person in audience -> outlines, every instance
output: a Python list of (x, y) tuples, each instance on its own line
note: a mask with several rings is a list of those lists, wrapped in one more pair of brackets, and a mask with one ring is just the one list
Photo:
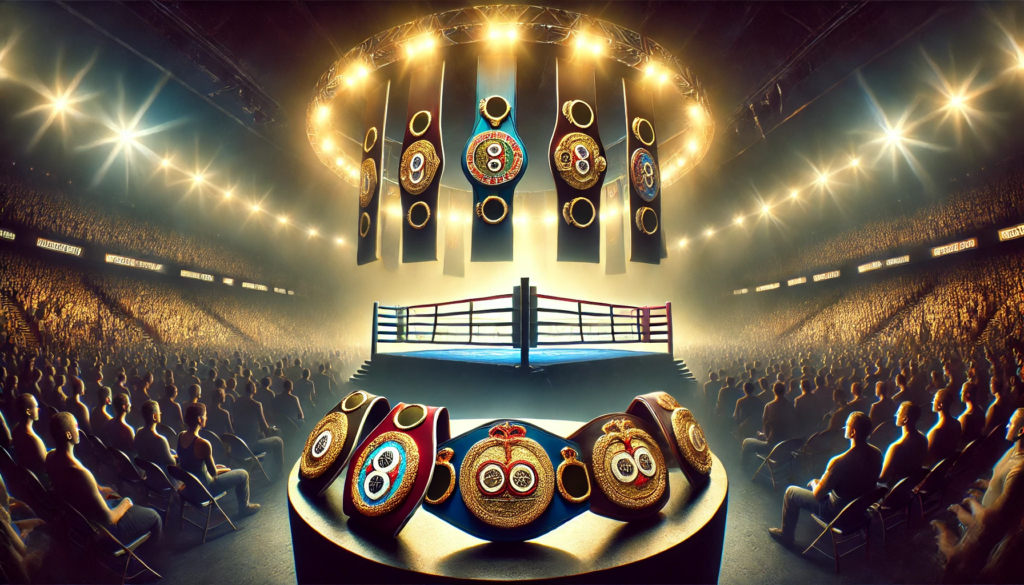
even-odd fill
[(786, 547), (793, 544), (796, 527), (801, 509), (815, 512), (827, 522), (833, 519), (848, 503), (874, 489), (882, 468), (882, 453), (867, 442), (872, 430), (869, 417), (861, 411), (855, 411), (848, 416), (845, 437), (850, 440), (850, 449), (830, 460), (822, 477), (808, 483), (808, 489), (792, 486), (787, 489), (784, 497), (781, 528), (768, 528), (769, 534)]
[(148, 532), (156, 544), (162, 539), (162, 523), (159, 513), (149, 508), (134, 505), (130, 498), (122, 498), (109, 489), (98, 485), (92, 473), (76, 459), (73, 448), (79, 443), (79, 430), (75, 418), (68, 413), (60, 413), (51, 419), (51, 432), (57, 445), (46, 457), (45, 465), (55, 493), (88, 519), (102, 525), (122, 543), (129, 543)]
[(863, 387), (860, 382), (856, 382), (851, 385), (850, 391), (852, 398), (847, 406), (850, 411), (857, 411), (868, 415), (870, 408), (870, 404), (866, 397), (862, 397)]
[(30, 393), (19, 395), (16, 402), (19, 421), (11, 432), (14, 451), (13, 455), (18, 464), (35, 473), (41, 480), (45, 481), (46, 471), (45, 460), (47, 451), (44, 442), (36, 432), (34, 426), (35, 422), (39, 420), (39, 406), (35, 396)]
[(250, 381), (245, 384), (246, 396), (236, 402), (232, 419), (233, 425), (237, 435), (244, 440), (255, 454), (269, 453), (277, 465), (276, 469), (279, 475), (283, 471), (284, 447), (283, 440), (277, 436), (273, 436), (273, 431), (266, 421), (263, 404), (256, 399), (256, 385)]
[(184, 379), (183, 384), (194, 385), (201, 386), (201, 381), (196, 375), (196, 371), (197, 371), (195, 366), (190, 366), (187, 371), (188, 374), (186, 378)]
[(213, 390), (217, 380), (218, 373), (216, 369), (211, 367), (207, 373), (207, 378), (201, 383), (201, 401), (210, 409)]
[(296, 426), (297, 430), (303, 428), (305, 420), (299, 397), (293, 393), (293, 381), (285, 379), (283, 386), (283, 392), (275, 397), (273, 405), (275, 412), (275, 419), (281, 421), (288, 420)]
[(784, 396), (786, 388), (784, 383), (776, 382), (773, 386), (773, 393), (776, 398), (764, 406), (762, 422), (763, 426), (760, 435), (765, 439), (753, 438), (744, 439), (741, 448), (741, 459), (746, 461), (756, 453), (765, 454), (779, 442), (792, 437), (795, 430), (795, 414), (793, 406)]
[(1006, 425), (1014, 411), (1016, 405), (1012, 403), (1012, 397), (1007, 397), (1006, 386), (999, 377), (993, 377), (991, 381), (991, 391), (994, 398), (993, 402), (989, 406), (986, 414), (985, 427), (982, 434), (986, 437), (995, 430), (1001, 428)]
[[(805, 434), (817, 427), (817, 423), (820, 422), (821, 414), (821, 409), (818, 397), (813, 392), (812, 382), (809, 378), (800, 382), (801, 393), (794, 401), (794, 411), (796, 424), (798, 433)], [(823, 377), (817, 376), (818, 380)]]
[(201, 385), (197, 384), (191, 384), (188, 389), (189, 398), (186, 404), (186, 409), (189, 404), (196, 404), (202, 402), (202, 392)]
[(44, 402), (48, 405), (59, 410), (63, 410), (68, 395), (65, 392), (66, 376), (57, 374), (52, 379), (43, 393)]
[(139, 429), (134, 438), (134, 444), (137, 456), (165, 468), (170, 465), (176, 465), (177, 462), (166, 438), (157, 432), (157, 426), (161, 421), (161, 412), (159, 403), (148, 399), (142, 406), (141, 410), (145, 426)]
[(754, 394), (754, 386), (752, 382), (748, 381), (743, 384), (743, 390), (744, 396), (737, 401), (733, 415), (733, 421), (737, 426), (741, 425), (751, 417), (763, 413), (764, 405)]
[(716, 411), (720, 416), (727, 417), (729, 413), (734, 412), (736, 402), (740, 397), (743, 392), (734, 386), (736, 380), (731, 376), (727, 376), (717, 395)]
[[(332, 381), (329, 370), (326, 364), (322, 363), (317, 366), (317, 373), (311, 379), (316, 389), (328, 396), (334, 396), (336, 392), (335, 384)], [(721, 384), (718, 373), (712, 372), (709, 375), (709, 381), (704, 384), (704, 392), (705, 404), (708, 409), (713, 409), (716, 403)]]
[(130, 456), (135, 453), (134, 439), (135, 431), (126, 419), (131, 409), (131, 402), (128, 394), (117, 394), (113, 399), (114, 418), (105, 425), (107, 446), (115, 448)]
[(208, 419), (207, 428), (213, 432), (220, 436), (226, 433), (235, 434), (232, 423), (231, 414), (228, 408), (226, 408), (226, 394), (223, 385), (218, 385), (215, 389), (211, 400), (213, 404), (212, 408), (208, 409)]
[(929, 467), (950, 456), (955, 452), (962, 438), (962, 430), (959, 421), (950, 414), (953, 398), (953, 393), (943, 387), (936, 392), (933, 402), (933, 412), (938, 415), (938, 419), (934, 426), (930, 429), (927, 436), (929, 444), (928, 453), (924, 464)]
[[(307, 369), (301, 369), (301, 377), (294, 385), (295, 394), (299, 397), (301, 401), (304, 401), (308, 408), (316, 409), (316, 399), (315, 384), (310, 378), (311, 372)], [(297, 358), (296, 362), (301, 363)]]
[(72, 379), (70, 386), (70, 395), (66, 400), (64, 410), (71, 413), (76, 419), (80, 428), (88, 434), (92, 434), (88, 406), (82, 402), (85, 394), (85, 386), (82, 380), (76, 377)]
[[(274, 382), (272, 377), (266, 376), (260, 380), (260, 385), (254, 397), (258, 401), (265, 406), (264, 411), (271, 409), (277, 394), (272, 387)], [(274, 415), (272, 411), (267, 419), (271, 424), (275, 424)]]
[(883, 422), (892, 419), (897, 409), (896, 405), (893, 400), (888, 397), (889, 391), (888, 383), (880, 381), (875, 384), (875, 392), (878, 400), (870, 406), (869, 417), (874, 429)]
[(976, 382), (969, 381), (963, 384), (960, 395), (960, 400), (966, 407), (964, 411), (958, 418), (962, 430), (961, 443), (965, 445), (980, 437), (985, 427), (985, 411), (977, 402), (978, 386)]
[(845, 422), (853, 409), (849, 407), (845, 397), (845, 393), (842, 389), (837, 387), (833, 392), (833, 407), (830, 413), (825, 415), (828, 419), (828, 423), (827, 430), (831, 431), (844, 429)]
[(107, 433), (106, 428), (113, 417), (108, 410), (108, 406), (112, 403), (112, 392), (110, 388), (106, 387), (101, 387), (97, 392), (97, 405), (92, 409), (90, 417), (90, 423), (92, 430), (92, 434), (105, 440)]
[(114, 386), (112, 389), (114, 396), (121, 394), (130, 395), (130, 391), (126, 385), (127, 377), (123, 370), (116, 373), (116, 381)]
[(181, 405), (176, 402), (178, 391), (177, 387), (173, 384), (167, 384), (164, 389), (164, 396), (159, 401), (161, 415), (162, 421), (173, 429), (177, 430), (185, 428), (184, 418), (182, 414), (182, 410)]
[(909, 401), (901, 403), (895, 416), (896, 425), (901, 428), (901, 437), (891, 444), (886, 452), (880, 476), (878, 481), (890, 489), (902, 479), (921, 469), (927, 456), (928, 450), (928, 439), (917, 427), (917, 423), (921, 415), (921, 408)]
[[(177, 448), (179, 466), (196, 477), (211, 493), (218, 493), (234, 489), (237, 506), (237, 517), (244, 517), (260, 511), (260, 504), (250, 503), (249, 474), (243, 469), (232, 470), (214, 462), (212, 445), (200, 436), (200, 430), (206, 426), (207, 419), (206, 406), (201, 403), (187, 405), (185, 414), (187, 429), (178, 435)], [(194, 494), (195, 499), (204, 499), (204, 494)]]

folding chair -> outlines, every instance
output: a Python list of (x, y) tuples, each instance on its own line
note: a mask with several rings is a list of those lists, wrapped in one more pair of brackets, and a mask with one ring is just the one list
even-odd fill
[[(180, 527), (183, 528), (185, 521), (204, 530), (202, 543), (205, 544), (209, 530), (227, 522), (234, 530), (238, 530), (218, 502), (227, 492), (222, 492), (215, 496), (192, 474), (176, 466), (168, 466), (168, 473), (175, 479), (185, 484), (184, 489), (178, 492), (181, 505)], [(190, 507), (201, 513), (205, 510), (205, 527), (186, 517), (186, 510)], [(211, 526), (211, 518), (215, 507), (225, 519)], [(201, 496), (199, 498), (193, 497), (197, 495)]]
[(910, 510), (915, 497), (914, 488), (918, 486), (929, 470), (923, 468), (900, 480), (884, 497), (881, 501), (871, 506), (868, 510), (879, 518), (882, 528), (883, 548), (887, 542), (887, 531), (905, 522), (909, 531)]
[(812, 435), (797, 452), (796, 456), (800, 469), (816, 472), (812, 470), (823, 470), (829, 459), (836, 455), (837, 445), (841, 445), (843, 437), (842, 432), (838, 430), (824, 430)]
[(892, 420), (882, 422), (874, 428), (869, 438), (868, 442), (880, 450), (884, 454), (888, 448), (898, 435), (899, 429)]
[[(955, 462), (956, 457), (952, 456), (936, 463), (917, 487), (913, 490), (920, 509), (920, 518), (924, 517), (939, 507), (947, 484), (947, 475), (949, 470)], [(934, 504), (927, 508), (928, 504)]]
[(166, 424), (162, 423), (158, 423), (156, 429), (158, 434), (164, 437), (172, 447), (176, 445), (177, 435), (173, 428)]
[[(885, 488), (876, 488), (846, 505), (831, 522), (827, 522), (812, 513), (812, 519), (822, 527), (823, 531), (802, 554), (806, 555), (812, 549), (817, 550), (826, 556), (834, 560), (836, 573), (840, 573), (840, 559), (863, 547), (867, 556), (869, 546), (869, 532), (871, 521), (871, 516), (868, 512), (868, 508), (877, 502), (886, 492)], [(817, 543), (827, 534), (831, 536), (832, 544), (832, 552), (831, 556), (825, 549), (817, 547)], [(859, 537), (863, 538), (863, 542), (842, 553), (838, 552), (841, 545)]]
[(143, 495), (144, 477), (134, 465), (128, 455), (121, 451), (113, 447), (107, 447), (114, 465), (118, 478), (123, 486), (126, 483), (131, 485), (137, 497)]
[(79, 442), (74, 448), (75, 456), (82, 462), (84, 466), (93, 471), (97, 471), (98, 461), (89, 434), (82, 430), (79, 430)]
[[(163, 514), (163, 523), (167, 525), (172, 502), (177, 493), (177, 489), (160, 466), (137, 456), (134, 461), (136, 465), (144, 474), (144, 481), (142, 485), (145, 493), (145, 501), (147, 506), (152, 508)], [(154, 496), (160, 499), (166, 499), (166, 503), (163, 508), (153, 505), (152, 500)]]
[(258, 467), (268, 482), (272, 481), (262, 465), (262, 460), (266, 454), (255, 455), (242, 439), (232, 434), (225, 433), (222, 439), (225, 445), (228, 449), (228, 456), (229, 460), (238, 461), (245, 465), (251, 476), (253, 465)]
[(22, 495), (21, 499), (42, 519), (51, 524), (56, 524), (59, 520), (59, 511), (54, 503), (52, 493), (46, 489), (36, 475), (26, 468), (19, 465), (11, 482), (18, 487), (18, 493)]
[(732, 435), (740, 442), (747, 438), (752, 438), (757, 436), (757, 432), (760, 428), (761, 422), (761, 418), (758, 416), (750, 416), (733, 429)]
[(117, 471), (116, 465), (105, 443), (97, 436), (93, 435), (89, 435), (97, 461), (97, 475), (112, 483), (119, 484), (120, 480)]
[[(63, 514), (68, 526), (69, 539), (84, 550), (92, 550), (96, 552), (95, 556), (97, 563), (105, 569), (115, 574), (120, 573), (122, 585), (129, 579), (134, 579), (147, 572), (151, 573), (159, 580), (162, 576), (146, 564), (134, 551), (151, 537), (151, 532), (145, 533), (127, 545), (123, 544), (104, 527), (85, 518), (79, 511), (64, 500), (60, 500)], [(133, 559), (143, 568), (129, 577), (128, 572)]]
[[(773, 491), (777, 491), (777, 484), (792, 477), (793, 475), (792, 465), (795, 458), (793, 453), (797, 450), (804, 444), (804, 438), (791, 438), (778, 443), (770, 452), (767, 456), (756, 454), (757, 458), (762, 460), (762, 464), (760, 465), (752, 478), (752, 482), (760, 475), (765, 475), (771, 479), (773, 487)], [(784, 477), (776, 477), (776, 471), (783, 466), (787, 466), (787, 475)], [(762, 469), (767, 467), (768, 473), (766, 474), (762, 473)]]
[(215, 432), (202, 428), (199, 433), (200, 437), (208, 441), (211, 445), (212, 452), (215, 461), (226, 461), (228, 454), (228, 449), (221, 438)]
[[(19, 467), (9, 452), (6, 448), (0, 447), (0, 473), (6, 480), (9, 484), (12, 483), (19, 473)], [(22, 499), (18, 493), (14, 495), (20, 499)], [(15, 486), (9, 485), (8, 490)]]
[(976, 458), (982, 446), (983, 439), (979, 438), (967, 444), (959, 455), (956, 460), (950, 468), (948, 474), (951, 478), (962, 474), (977, 463)]

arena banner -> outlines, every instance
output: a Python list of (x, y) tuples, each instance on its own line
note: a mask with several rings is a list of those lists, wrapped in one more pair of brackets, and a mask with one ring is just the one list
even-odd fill
[(978, 243), (977, 238), (971, 238), (966, 240), (932, 248), (931, 251), (932, 257), (939, 257), (976, 248)]
[(12, 241), (16, 240), (16, 236), (14, 233), (7, 230), (0, 229), (0, 239), (4, 239)]
[[(214, 282), (214, 276), (212, 275), (183, 269), (179, 272), (181, 277), (209, 282)], [(233, 285), (233, 279), (226, 279), (225, 280), (225, 284)], [(226, 282), (230, 280), (230, 283)]]
[(763, 285), (756, 287), (755, 292), (762, 292), (776, 289), (780, 288), (780, 282)]
[(787, 280), (787, 286), (791, 287), (794, 286), (806, 283), (808, 279), (805, 277), (800, 277)]
[(357, 224), (357, 265), (364, 265), (378, 260), (378, 245), (380, 196), (383, 179), (383, 146), (390, 81), (386, 81), (367, 90), (364, 122), (365, 130), (362, 146), (362, 162), (360, 167), (359, 204)]
[(560, 215), (557, 232), (557, 262), (600, 263), (601, 225), (601, 193), (607, 168), (607, 162), (599, 131), (597, 112), (597, 97), (594, 66), (579, 60), (570, 61), (556, 58), (556, 103), (555, 122), (548, 152), (548, 164), (556, 187), (557, 209)]
[(234, 286), (234, 284), (235, 280), (233, 278), (225, 277), (222, 280), (223, 284), (230, 286)]
[(888, 259), (884, 262), (886, 267), (890, 267), (899, 265), (909, 263), (910, 259), (910, 255), (905, 255), (901, 256)]
[(438, 192), (445, 163), (441, 127), (442, 97), (445, 67), (444, 61), (427, 64), (412, 71), (411, 75), (405, 131), (399, 168), (399, 177), (402, 218), (402, 263), (433, 261), (437, 261)]
[(841, 275), (839, 270), (830, 271), (812, 276), (813, 282), (818, 282), (837, 278)]
[(111, 264), (158, 272), (163, 272), (163, 265), (161, 264), (110, 254), (105, 254), (105, 262)]
[(998, 234), (1000, 241), (1007, 241), (1019, 238), (1024, 237), (1024, 224), (1023, 224), (999, 230)]
[(242, 288), (267, 292), (269, 288), (265, 285), (247, 282), (242, 282)]
[(81, 256), (83, 252), (83, 248), (55, 241), (42, 238), (37, 238), (37, 247), (61, 253), (77, 256)]
[(290, 290), (288, 290), (287, 293), (288, 296), (293, 296), (295, 295), (294, 291)]
[(660, 265), (662, 254), (662, 237), (659, 233), (661, 206), (661, 193), (660, 174), (652, 95), (644, 88), (631, 81), (623, 79), (626, 122), (627, 168), (629, 190), (630, 234), (630, 261)]
[(273, 290), (275, 293), (285, 295), (287, 294), (287, 290), (283, 288), (275, 287), (274, 286)]
[(875, 261), (858, 266), (858, 273), (862, 273), (871, 271), (876, 270), (882, 267), (883, 265), (882, 261)]
[(737, 289), (733, 291), (734, 296), (735, 295), (739, 295), (746, 294), (750, 291), (749, 290), (748, 288), (744, 288), (740, 289)]

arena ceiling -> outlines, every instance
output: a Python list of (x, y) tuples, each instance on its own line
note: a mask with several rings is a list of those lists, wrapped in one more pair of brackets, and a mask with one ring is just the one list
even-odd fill
[[(43, 80), (52, 75), (53, 62), (60, 59), (68, 71), (97, 54), (91, 91), (111, 91), (120, 84), (129, 104), (142, 102), (165, 77), (170, 77), (148, 114), (151, 125), (174, 122), (165, 135), (167, 147), (194, 154), (195, 164), (213, 163), (266, 197), (267, 205), (341, 232), (339, 208), (354, 203), (354, 191), (323, 168), (310, 149), (305, 132), (305, 112), (315, 81), (341, 54), (374, 33), (427, 14), (473, 5), (465, 2), (146, 2), (87, 2), (11, 5), (1, 8), (8, 17), (0, 35), (21, 34), (20, 45), (37, 59)], [(964, 19), (976, 28), (993, 19), (991, 9), (941, 3), (798, 2), (548, 2), (552, 6), (588, 14), (637, 30), (664, 45), (688, 65), (708, 91), (717, 132), (708, 156), (674, 196), (685, 204), (671, 226), (674, 234), (698, 233), (702, 226), (727, 219), (773, 182), (785, 181), (789, 168), (822, 155), (826, 143), (868, 123), (850, 102), (864, 103), (863, 78), (877, 69), (920, 58), (922, 45), (929, 37), (963, 31)], [(22, 121), (2, 144), (6, 151), (89, 177), (103, 156), (67, 156), (67, 140), (44, 141), (27, 155), (23, 150), (34, 127)], [(308, 254), (310, 244), (297, 237), (284, 246), (270, 234), (271, 227), (231, 230), (230, 238), (253, 249), (273, 249), (297, 258)], [(860, 213), (819, 214), (816, 228), (860, 220)], [(180, 197), (172, 200), (176, 221), (195, 221), (196, 209)], [(906, 82), (875, 71), (874, 89), (885, 94), (888, 85)], [(152, 203), (128, 192), (118, 195), (147, 214)], [(0, 98), (4, 110), (24, 108), (32, 98)], [(135, 180), (122, 190), (163, 188)], [(944, 64), (960, 55), (934, 47)], [(214, 225), (223, 225), (224, 216), (212, 215)], [(779, 242), (799, 242), (790, 234)]]

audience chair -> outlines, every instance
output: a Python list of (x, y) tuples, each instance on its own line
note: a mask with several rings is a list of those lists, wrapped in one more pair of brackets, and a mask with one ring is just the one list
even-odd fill
[(756, 437), (761, 427), (761, 420), (760, 416), (750, 416), (737, 426), (734, 429), (732, 434), (740, 443), (743, 439)]
[(879, 449), (884, 455), (889, 446), (895, 441), (901, 431), (892, 420), (884, 421), (874, 428), (869, 438), (869, 443)]
[(97, 462), (97, 475), (110, 483), (119, 483), (119, 478), (114, 460), (102, 439), (94, 435), (89, 435)]
[(82, 462), (84, 466), (94, 472), (98, 470), (98, 460), (95, 453), (90, 435), (83, 430), (79, 430), (79, 443), (75, 446), (74, 451), (75, 456)]
[(14, 460), (10, 453), (6, 448), (0, 447), (0, 473), (6, 481), (8, 485), (8, 490), (12, 489), (14, 479), (19, 475), (19, 466)]
[[(145, 573), (150, 573), (158, 579), (162, 579), (162, 576), (146, 564), (134, 551), (152, 536), (149, 531), (126, 545), (120, 542), (104, 527), (87, 519), (69, 503), (61, 499), (60, 504), (68, 526), (69, 539), (84, 550), (94, 552), (94, 557), (100, 566), (115, 574), (120, 574), (122, 585), (129, 579), (133, 580)], [(141, 570), (129, 576), (128, 571), (133, 560), (141, 566)]]
[[(762, 460), (762, 464), (760, 465), (752, 478), (752, 482), (760, 475), (765, 475), (771, 479), (774, 492), (778, 484), (789, 479), (793, 476), (793, 470), (794, 452), (804, 444), (804, 438), (791, 438), (778, 443), (767, 456), (757, 454), (757, 458)], [(787, 476), (780, 477), (776, 474), (784, 465), (787, 469)], [(763, 468), (767, 468), (767, 473), (762, 473)]]
[(49, 449), (55, 447), (55, 442), (50, 433), (50, 420), (60, 412), (56, 408), (47, 404), (39, 404), (40, 415), (36, 428), (39, 435), (44, 441)]
[(939, 507), (946, 488), (948, 471), (955, 462), (956, 455), (947, 458), (935, 464), (927, 474), (920, 484), (913, 490), (920, 509), (920, 517), (923, 518)]
[[(178, 492), (181, 505), (180, 528), (183, 528), (185, 521), (203, 530), (203, 539), (201, 543), (205, 544), (209, 530), (226, 522), (230, 525), (233, 531), (237, 529), (218, 502), (227, 492), (222, 492), (215, 496), (192, 474), (176, 466), (168, 466), (168, 472), (170, 476), (184, 484), (184, 488)], [(186, 510), (191, 507), (202, 514), (205, 510), (205, 527), (186, 517)], [(211, 518), (215, 508), (225, 519), (211, 526)], [(195, 495), (201, 495), (198, 499), (194, 498)]]
[(887, 546), (887, 531), (905, 522), (909, 531), (910, 510), (915, 497), (914, 488), (918, 486), (929, 471), (923, 468), (900, 481), (884, 496), (881, 501), (871, 506), (868, 510), (879, 518), (882, 529), (882, 539), (883, 547)]
[(122, 484), (127, 483), (133, 487), (137, 496), (144, 495), (144, 486), (145, 480), (143, 475), (134, 465), (128, 455), (121, 451), (113, 447), (109, 447), (108, 450), (115, 467), (118, 478)]
[(19, 465), (11, 481), (18, 487), (18, 493), (22, 495), (22, 500), (42, 519), (51, 525), (55, 525), (60, 521), (59, 511), (54, 504), (52, 493), (47, 489), (33, 472)]
[[(812, 519), (824, 530), (802, 554), (806, 554), (813, 549), (817, 550), (826, 556), (834, 560), (836, 573), (840, 573), (840, 559), (864, 547), (866, 558), (869, 547), (869, 534), (871, 519), (868, 509), (886, 494), (885, 488), (877, 488), (851, 502), (841, 510), (831, 522), (826, 522), (816, 514), (812, 514)], [(832, 542), (832, 555), (816, 545), (826, 534), (830, 535)], [(844, 552), (839, 552), (840, 545), (858, 538), (863, 538), (863, 542)]]
[[(160, 466), (137, 456), (134, 463), (144, 474), (144, 481), (142, 485), (144, 489), (146, 505), (162, 513), (164, 526), (168, 524), (171, 505), (177, 493), (177, 489)], [(154, 497), (167, 500), (163, 508), (153, 505), (152, 501)]]
[(162, 423), (158, 423), (156, 428), (157, 432), (167, 440), (171, 448), (175, 450), (177, 443), (177, 432), (175, 432), (173, 428), (166, 424)]
[(211, 445), (212, 452), (215, 461), (225, 461), (227, 458), (227, 448), (221, 438), (215, 432), (202, 428), (199, 433), (200, 437), (208, 441)]
[(977, 454), (978, 465), (978, 469), (991, 469), (1013, 444), (1005, 440), (1006, 431), (1005, 424), (992, 430), (987, 437), (980, 439), (981, 445)]
[(262, 465), (262, 460), (266, 454), (255, 455), (242, 439), (232, 434), (225, 433), (223, 437), (224, 443), (228, 450), (228, 456), (229, 460), (237, 461), (245, 465), (248, 472), (252, 475), (252, 470), (254, 465), (259, 468), (264, 477), (270, 482), (272, 481)]
[(952, 478), (960, 475), (969, 469), (975, 467), (977, 461), (977, 457), (984, 439), (979, 438), (967, 444), (959, 455), (954, 463), (951, 467), (948, 472), (949, 477)]
[(810, 436), (797, 452), (796, 456), (803, 470), (811, 470), (814, 474), (819, 470), (823, 471), (829, 459), (838, 453), (837, 445), (842, 446), (843, 433), (837, 430), (818, 432)]

